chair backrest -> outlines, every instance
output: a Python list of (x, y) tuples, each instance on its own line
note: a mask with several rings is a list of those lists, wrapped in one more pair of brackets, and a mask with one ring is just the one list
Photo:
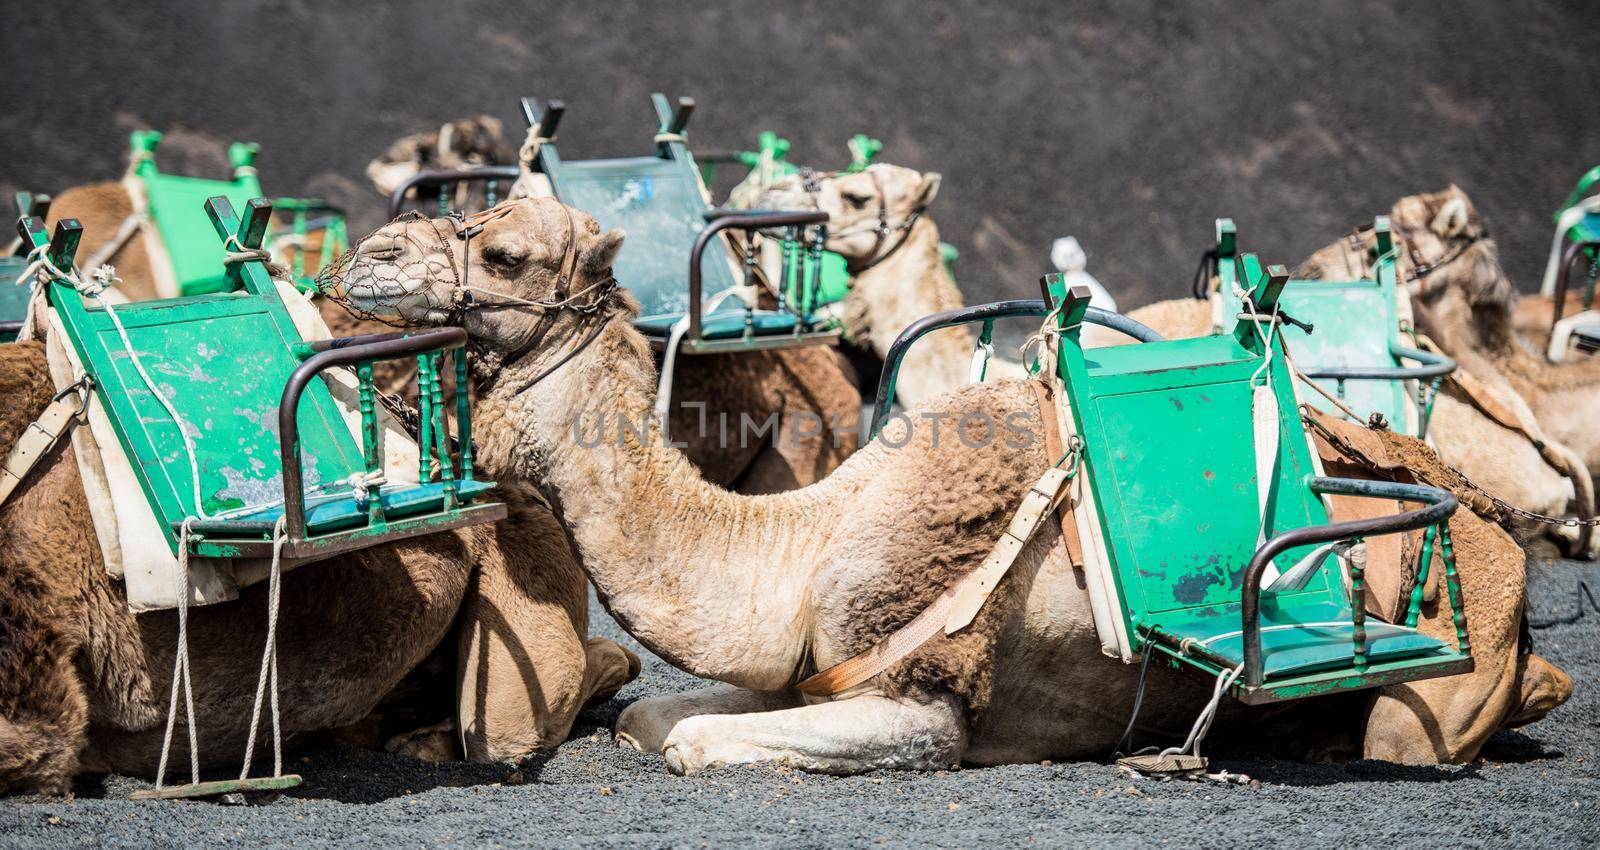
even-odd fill
[[(95, 381), (94, 388), (175, 553), (179, 542), (172, 525), (203, 510), (211, 515), (283, 499), (278, 410), (285, 384), (300, 362), (295, 350), (304, 343), (263, 264), (257, 260), (229, 264), (217, 288), (238, 291), (140, 302), (114, 308), (128, 342), (108, 311), (74, 289), (70, 281), (56, 280), (47, 293), (82, 364)], [(332, 483), (365, 469), (363, 454), (322, 381), (312, 381), (301, 397), (298, 420), (305, 486)], [(204, 237), (215, 247), (232, 237), (244, 248), (259, 248), (272, 212), (270, 201), (247, 200), (241, 220), (228, 201), (217, 197), (204, 204), (213, 231)], [(190, 461), (178, 424), (154, 396), (129, 353), (130, 346), (152, 381), (185, 423), (200, 472), (200, 505), (195, 504)], [(69, 269), (82, 231), (76, 220), (62, 220), (50, 244), (53, 263)], [(23, 225), (34, 245), (45, 241), (42, 222), (31, 218)]]
[[(1317, 466), (1302, 425), (1289, 372), (1281, 355), (1270, 356), (1253, 325), (1241, 322), (1231, 334), (1082, 349), (1078, 330), (1088, 303), (1086, 286), (1080, 299), (1070, 294), (1059, 274), (1046, 277), (1046, 298), (1062, 306), (1058, 370), (1065, 384), (1075, 425), (1084, 442), (1083, 462), (1128, 635), (1142, 642), (1141, 630), (1180, 620), (1226, 617), (1224, 629), (1237, 628), (1242, 576), (1263, 535), (1258, 490), (1270, 486), (1265, 535), (1326, 522), (1326, 506), (1306, 485)], [(1253, 435), (1255, 385), (1271, 386), (1277, 426), (1275, 471), (1267, 482), (1257, 480), (1257, 448)], [(1233, 258), (1257, 305), (1269, 311), (1282, 292), (1288, 274), (1277, 266), (1268, 274), (1252, 254)], [(1325, 567), (1299, 591), (1271, 596), (1266, 604), (1281, 607), (1311, 605), (1335, 614), (1341, 603)], [(1284, 571), (1310, 549), (1302, 546), (1281, 556), (1276, 563)]]
[[(540, 145), (535, 168), (548, 177), (557, 200), (591, 214), (602, 228), (623, 228), (628, 236), (613, 267), (617, 277), (641, 303), (640, 321), (681, 314), (688, 309), (687, 270), (694, 239), (706, 227), (709, 208), (696, 164), (682, 136), (694, 103), (685, 97), (673, 109), (663, 94), (651, 96), (659, 122), (652, 155), (607, 159), (563, 160), (553, 140)], [(738, 284), (724, 251), (708, 251), (702, 259), (703, 292), (708, 297)], [(542, 115), (530, 116), (541, 124), (541, 132), (552, 139), (562, 111), (552, 102)], [(727, 304), (723, 310), (738, 310), (737, 304)]]
[[(1279, 325), (1290, 353), (1302, 371), (1368, 367), (1397, 368), (1403, 365), (1394, 352), (1401, 345), (1398, 307), (1397, 256), (1388, 218), (1380, 216), (1374, 221), (1379, 256), (1368, 277), (1351, 280), (1288, 280), (1277, 302), (1285, 313), (1312, 326), (1313, 332), (1289, 323)], [(1352, 380), (1319, 382), (1364, 418), (1378, 411), (1397, 430), (1414, 436), (1419, 433), (1418, 408), (1401, 380)], [(1243, 287), (1237, 273), (1236, 230), (1230, 219), (1218, 219), (1216, 249), (1219, 288), (1221, 333), (1232, 333), (1246, 307), (1238, 292)], [(1337, 407), (1320, 393), (1305, 393), (1307, 402), (1323, 410), (1338, 413)]]
[(203, 212), (207, 199), (217, 196), (226, 197), (234, 208), (242, 209), (249, 200), (263, 195), (252, 163), (260, 147), (253, 143), (233, 143), (227, 153), (233, 171), (231, 180), (214, 180), (162, 173), (156, 164), (155, 154), (163, 136), (155, 131), (135, 131), (131, 136), (131, 155), (135, 163), (133, 171), (142, 184), (149, 213), (170, 259), (179, 295), (192, 295), (226, 291), (231, 277), (221, 271), (225, 250)]

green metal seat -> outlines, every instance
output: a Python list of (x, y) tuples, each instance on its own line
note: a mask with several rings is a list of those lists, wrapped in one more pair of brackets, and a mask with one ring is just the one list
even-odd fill
[(234, 208), (242, 208), (247, 201), (263, 195), (253, 164), (260, 147), (253, 143), (233, 143), (227, 150), (233, 179), (224, 181), (161, 173), (154, 156), (162, 138), (162, 133), (142, 130), (131, 133), (133, 173), (142, 185), (147, 210), (170, 259), (180, 295), (193, 295), (224, 291), (230, 288), (229, 275), (222, 271), (224, 252), (203, 213), (208, 198), (224, 196)]
[[(1322, 477), (1296, 406), (1291, 374), (1282, 356), (1272, 356), (1253, 322), (1239, 322), (1231, 334), (1084, 350), (1078, 337), (1090, 296), (1086, 286), (1069, 291), (1059, 274), (1045, 278), (1046, 297), (1060, 328), (1058, 370), (1082, 445), (1082, 468), (1090, 496), (1078, 509), (1092, 511), (1086, 550), (1103, 553), (1088, 570), (1091, 595), (1106, 603), (1101, 638), (1127, 661), (1148, 650), (1215, 676), (1243, 668), (1233, 693), (1248, 702), (1265, 702), (1463, 672), (1472, 666), (1446, 520), (1456, 507), (1452, 496), (1436, 488)], [(1348, 591), (1339, 559), (1318, 544), (1429, 527), (1427, 564), (1435, 538), (1443, 549), (1449, 598), (1456, 611), (1457, 645), (1452, 647), (1415, 631), (1421, 593), (1413, 596), (1409, 625), (1369, 622), (1359, 603), (1365, 580), (1358, 560), (1348, 562)], [(1329, 524), (1324, 493), (1421, 502), (1427, 507), (1384, 518)], [(1288, 280), (1280, 268), (1267, 275), (1252, 255), (1228, 259), (1259, 313), (1272, 313)], [(1258, 404), (1276, 420), (1275, 450), (1263, 455), (1273, 472), (1267, 482), (1258, 481), (1258, 447), (1251, 435)], [(1258, 489), (1269, 487), (1263, 512)]]
[[(54, 276), (46, 291), (175, 555), (185, 534), (192, 554), (221, 558), (271, 557), (275, 525), (285, 520), (284, 557), (306, 559), (505, 517), (505, 506), (485, 499), (493, 484), (474, 480), (466, 393), (456, 399), (458, 461), (452, 460), (438, 375), (445, 351), (452, 352), (459, 386), (465, 386), (465, 333), (456, 328), (304, 342), (258, 254), (273, 208), (265, 199), (248, 200), (240, 219), (225, 196), (203, 201), (213, 231), (205, 235), (212, 248), (228, 243), (246, 256), (227, 264), (215, 292), (118, 306), (113, 313), (80, 288), (75, 275)], [(382, 463), (371, 373), (373, 361), (417, 356), (421, 387), (420, 484), (381, 483)], [(55, 269), (70, 270), (82, 231), (76, 219), (63, 220), (50, 240), (37, 217), (20, 223), (25, 245), (46, 249)], [(346, 364), (357, 370), (362, 421), (358, 443), (319, 374)], [(154, 397), (153, 384), (172, 409)]]
[[(232, 180), (217, 180), (163, 173), (158, 168), (155, 155), (163, 136), (158, 131), (134, 131), (130, 138), (133, 173), (142, 186), (147, 211), (169, 258), (178, 294), (183, 296), (225, 291), (231, 287), (229, 276), (221, 271), (225, 248), (218, 244), (205, 213), (205, 204), (211, 197), (224, 196), (234, 208), (242, 208), (247, 201), (263, 194), (253, 162), (260, 148), (256, 143), (233, 143), (228, 151)], [(290, 216), (287, 233), (268, 232), (268, 244), (287, 237), (302, 244), (313, 232), (321, 236), (318, 267), (307, 270), (304, 250), (294, 250), (290, 263), (293, 281), (304, 290), (315, 287), (314, 274), (347, 246), (344, 211), (317, 199), (283, 198), (274, 201), (274, 209)]]
[[(825, 213), (712, 210), (707, 203), (699, 172), (683, 136), (694, 102), (684, 97), (674, 110), (662, 94), (652, 96), (659, 123), (652, 155), (605, 159), (565, 160), (553, 140), (566, 107), (557, 100), (541, 106), (531, 98), (523, 98), (525, 116), (542, 138), (533, 168), (547, 177), (558, 200), (588, 213), (604, 228), (623, 228), (629, 235), (613, 267), (618, 279), (642, 303), (638, 327), (662, 346), (672, 346), (672, 329), (683, 320), (682, 338), (675, 348), (689, 354), (834, 343), (839, 331), (814, 318), (826, 219)], [(790, 287), (774, 308), (754, 306), (739, 298), (718, 298), (754, 282), (757, 262), (753, 246), (743, 251), (743, 280), (736, 273), (722, 232), (739, 229), (747, 233), (782, 231), (785, 280), (797, 274), (798, 288)]]
[[(1417, 349), (1402, 338), (1398, 302), (1396, 259), (1398, 249), (1391, 238), (1389, 220), (1380, 216), (1375, 222), (1379, 256), (1369, 278), (1354, 280), (1289, 280), (1277, 302), (1284, 313), (1305, 323), (1284, 323), (1278, 327), (1296, 364), (1309, 378), (1331, 382), (1331, 393), (1365, 422), (1376, 412), (1398, 432), (1423, 438), (1439, 382), (1456, 366), (1450, 358)], [(1232, 334), (1248, 307), (1241, 298), (1242, 285), (1237, 275), (1237, 232), (1232, 220), (1218, 219), (1214, 255), (1220, 285), (1216, 297), (1221, 301), (1219, 333)], [(1340, 414), (1340, 407), (1319, 393), (1309, 392), (1306, 401), (1324, 411)]]

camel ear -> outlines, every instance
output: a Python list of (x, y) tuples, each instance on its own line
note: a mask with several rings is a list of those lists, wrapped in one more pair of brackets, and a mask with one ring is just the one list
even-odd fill
[(587, 277), (591, 277), (605, 273), (612, 268), (625, 239), (625, 231), (621, 229), (613, 229), (605, 232), (594, 239), (584, 251), (581, 260), (581, 266)]
[(493, 138), (498, 139), (503, 135), (503, 125), (500, 119), (496, 117), (488, 115), (479, 115), (476, 120), (479, 126), (489, 135)]
[(1469, 219), (1467, 201), (1464, 194), (1459, 189), (1452, 185), (1448, 193), (1449, 197), (1441, 206), (1429, 225), (1429, 229), (1441, 238), (1450, 239), (1460, 236), (1467, 228)]
[(929, 207), (937, 194), (942, 180), (942, 175), (934, 171), (924, 174), (916, 192), (913, 206), (924, 208)]

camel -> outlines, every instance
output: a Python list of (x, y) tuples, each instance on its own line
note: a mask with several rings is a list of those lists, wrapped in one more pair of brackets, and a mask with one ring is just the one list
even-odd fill
[[(1594, 501), (1593, 486), (1583, 466), (1581, 448), (1545, 423), (1518, 386), (1502, 378), (1501, 369), (1477, 354), (1476, 342), (1462, 337), (1460, 330), (1427, 329), (1458, 365), (1458, 378), (1446, 382), (1434, 405), (1428, 437), (1444, 460), (1501, 499), (1526, 510), (1557, 517), (1589, 511)], [(1401, 249), (1398, 271), (1403, 281), (1414, 277), (1417, 261), (1439, 265), (1402, 293), (1402, 315), (1415, 314), (1419, 326), (1429, 325), (1442, 307), (1455, 303), (1453, 292), (1475, 301), (1481, 297), (1502, 299), (1511, 292), (1491, 277), (1479, 281), (1478, 267), (1499, 271), (1493, 247), (1464, 194), (1454, 186), (1445, 192), (1405, 198), (1395, 204), (1389, 216)], [(1353, 240), (1346, 238), (1317, 252), (1295, 272), (1298, 279), (1353, 279), (1365, 276), (1376, 258), (1375, 237), (1369, 229)], [(1212, 301), (1186, 298), (1154, 302), (1127, 314), (1173, 339), (1214, 333)], [(1461, 388), (1469, 382), (1480, 396), (1491, 398), (1497, 409), (1512, 413), (1495, 418)], [(1515, 524), (1518, 539), (1529, 543), (1549, 528), (1519, 520)], [(1572, 528), (1557, 528), (1556, 537), (1568, 546), (1581, 538)], [(1094, 337), (1099, 344), (1116, 344), (1115, 337), (1104, 333)], [(1518, 421), (1535, 436), (1518, 429)]]
[[(1402, 245), (1398, 266), (1419, 329), (1459, 364), (1458, 378), (1448, 381), (1435, 407), (1433, 437), (1443, 458), (1496, 495), (1517, 506), (1551, 516), (1567, 516), (1574, 501), (1584, 513), (1593, 503), (1592, 471), (1600, 466), (1600, 432), (1585, 417), (1600, 413), (1594, 390), (1600, 381), (1600, 365), (1585, 360), (1553, 365), (1528, 347), (1512, 329), (1517, 293), (1500, 265), (1496, 245), (1467, 195), (1454, 185), (1443, 191), (1401, 198), (1389, 216)], [(1300, 274), (1308, 278), (1348, 276), (1375, 258), (1372, 236), (1359, 234), (1320, 249), (1301, 266)], [(1557, 535), (1570, 542), (1577, 536), (1571, 528), (1556, 528)], [(1518, 535), (1526, 537), (1541, 526), (1523, 522)]]
[[(603, 289), (578, 311), (483, 310), (453, 316), (430, 310), (465, 272), (496, 297), (538, 302), (552, 298), (567, 250), (577, 255), (572, 292), (607, 278), (624, 236), (549, 198), (523, 199), (466, 244), (440, 219), (434, 255), (394, 225), (366, 240), (343, 280), (350, 298), (383, 305), (419, 326), (459, 321), (478, 356), (480, 452), (549, 498), (604, 606), (631, 635), (671, 664), (721, 686), (633, 703), (617, 720), (619, 744), (661, 754), (673, 774), (757, 761), (828, 773), (1103, 757), (1117, 744), (1137, 690), (1138, 669), (1102, 655), (1090, 609), (1052, 514), (966, 630), (933, 640), (875, 678), (831, 699), (801, 697), (794, 683), (866, 649), (910, 619), (985, 556), (1026, 489), (1048, 465), (1034, 387), (1017, 380), (968, 385), (933, 399), (816, 484), (788, 493), (751, 498), (711, 485), (656, 431), (620, 427), (652, 410), (657, 377), (650, 348), (631, 324), (638, 305), (623, 289)], [(1364, 753), (1398, 761), (1470, 761), (1493, 729), (1534, 720), (1571, 694), (1562, 672), (1516, 647), (1523, 602), (1524, 555), (1502, 531), (1465, 508), (1452, 519), (1477, 665), (1473, 674), (1381, 689), (1364, 718)], [(1141, 729), (1181, 738), (1210, 684), (1162, 665), (1151, 666)], [(940, 437), (929, 424), (1010, 412), (1035, 412), (1022, 440)], [(1449, 616), (1435, 604), (1423, 620), (1429, 634), (1446, 634)], [(436, 268), (448, 252), (451, 274), (407, 275), (406, 268)], [(483, 259), (507, 254), (528, 258), (513, 267)], [(1421, 458), (1433, 457), (1420, 443), (1402, 442)]]
[[(1525, 401), (1547, 436), (1572, 450), (1590, 470), (1600, 469), (1600, 429), (1593, 426), (1600, 411), (1600, 362), (1587, 357), (1561, 363), (1549, 363), (1538, 349), (1543, 339), (1531, 346), (1515, 331), (1514, 318), (1520, 304), (1532, 299), (1548, 318), (1550, 302), (1540, 296), (1520, 297), (1499, 261), (1497, 248), (1474, 205), (1462, 190), (1453, 185), (1441, 192), (1404, 197), (1395, 204), (1390, 218), (1408, 246), (1400, 255), (1400, 272), (1404, 278), (1417, 278), (1409, 287), (1418, 308), (1418, 323), (1447, 353), (1480, 378), (1501, 381)], [(1318, 251), (1305, 265), (1312, 271), (1337, 263), (1354, 262), (1370, 253), (1371, 248), (1347, 239)], [(1431, 269), (1419, 278), (1414, 271), (1419, 261)]]
[(365, 172), (379, 193), (387, 198), (409, 179), (424, 170), (454, 170), (514, 162), (514, 152), (505, 141), (502, 122), (492, 116), (480, 115), (475, 117), (442, 123), (438, 129), (408, 135), (396, 141), (383, 153), (371, 160)]
[[(814, 176), (799, 174), (783, 177), (757, 199), (754, 207), (770, 209), (818, 209), (829, 213), (827, 249), (845, 257), (851, 277), (849, 293), (837, 307), (846, 343), (882, 360), (899, 334), (910, 324), (928, 314), (966, 307), (962, 294), (941, 258), (939, 231), (928, 210), (938, 192), (942, 175), (878, 162), (861, 171)], [(905, 407), (913, 407), (968, 382), (976, 336), (970, 325), (930, 332), (907, 352), (897, 377), (896, 400)], [(990, 377), (1021, 377), (1021, 364), (1005, 358), (991, 358), (987, 372)], [(880, 224), (886, 224), (889, 232), (879, 234)]]
[[(563, 741), (582, 706), (608, 698), (639, 673), (638, 658), (606, 639), (587, 639), (587, 588), (559, 525), (532, 489), (510, 482), (496, 491), (511, 515), (500, 523), (385, 544), (290, 572), (282, 580), (279, 638), (282, 727), (291, 738), (357, 724), (411, 671), (439, 648), (457, 667), (455, 711), (461, 734), (436, 726), (433, 735), (396, 737), (389, 748), (419, 755), (442, 752), (476, 761), (509, 760)], [(0, 635), (0, 792), (68, 793), (78, 773), (111, 771), (152, 776), (159, 760), (176, 644), (176, 611), (131, 614), (120, 583), (106, 574), (71, 442), (62, 440), (0, 509), (0, 609), (7, 611)], [(237, 769), (248, 734), (248, 717), (266, 631), (266, 583), (243, 588), (237, 601), (191, 609), (188, 625), (202, 769)], [(55, 393), (40, 341), (0, 345), (0, 395), (13, 401), (0, 416), (0, 446), (10, 446)], [(172, 761), (180, 766), (187, 755), (181, 710)]]

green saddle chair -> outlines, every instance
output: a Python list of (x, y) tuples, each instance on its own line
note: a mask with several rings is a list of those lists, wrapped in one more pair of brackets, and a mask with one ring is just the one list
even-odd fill
[[(226, 197), (232, 207), (242, 209), (247, 201), (263, 195), (254, 162), (260, 148), (256, 143), (233, 143), (227, 152), (232, 172), (231, 180), (215, 180), (161, 172), (155, 158), (163, 135), (157, 131), (134, 131), (130, 138), (133, 173), (143, 188), (147, 213), (170, 260), (179, 295), (196, 295), (228, 290), (230, 276), (221, 270), (226, 247), (218, 244), (205, 213), (205, 203), (212, 197)], [(314, 287), (315, 273), (348, 246), (343, 210), (316, 199), (284, 198), (274, 202), (274, 210), (291, 216), (288, 228), (269, 228), (268, 245), (287, 238), (300, 246), (289, 255), (293, 281), (303, 289)], [(304, 247), (313, 236), (318, 237), (320, 264), (307, 270)]]
[[(1177, 666), (1229, 679), (1228, 691), (1248, 703), (1270, 702), (1467, 672), (1473, 665), (1448, 525), (1457, 501), (1446, 491), (1416, 485), (1324, 477), (1305, 433), (1285, 360), (1280, 336), (1268, 346), (1253, 323), (1238, 323), (1232, 334), (1168, 341), (1134, 320), (1088, 306), (1090, 291), (1055, 274), (1043, 278), (1044, 300), (997, 302), (929, 316), (908, 327), (888, 350), (871, 429), (875, 439), (888, 417), (898, 365), (916, 340), (939, 328), (1019, 316), (1049, 316), (1059, 332), (1057, 366), (1079, 446), (1078, 471), (1088, 482), (1073, 516), (1084, 542), (1085, 579), (1103, 649), (1128, 663), (1151, 651)], [(1365, 578), (1358, 558), (1346, 563), (1329, 544), (1426, 528), (1420, 563), (1424, 565), (1403, 623), (1369, 620), (1361, 603)], [(1422, 634), (1416, 628), (1435, 547), (1440, 550), (1457, 635), (1454, 647)], [(1322, 496), (1335, 494), (1422, 503), (1425, 507), (1375, 519), (1330, 523)], [(1229, 259), (1257, 309), (1270, 314), (1284, 290), (1288, 274), (1277, 268), (1269, 276), (1252, 255)], [(1100, 324), (1140, 341), (1136, 344), (1084, 350), (1079, 339), (1083, 322)], [(1258, 448), (1255, 431), (1272, 436)]]
[[(1600, 166), (1595, 166), (1583, 176), (1555, 213), (1557, 228), (1540, 292), (1553, 300), (1554, 310), (1546, 343), (1550, 359), (1559, 360), (1565, 353), (1558, 339), (1563, 323), (1573, 271), (1581, 258), (1586, 266), (1587, 275), (1580, 302), (1583, 313), (1594, 312), (1597, 282), (1600, 277), (1600, 196), (1595, 189), (1600, 180)], [(1590, 354), (1600, 348), (1600, 322), (1592, 321), (1590, 316), (1579, 316), (1568, 334), (1570, 344)]]
[[(570, 161), (562, 157), (553, 141), (566, 107), (557, 100), (541, 106), (534, 98), (523, 98), (525, 117), (541, 138), (533, 168), (546, 176), (560, 202), (587, 212), (604, 228), (624, 228), (628, 235), (614, 267), (617, 278), (642, 304), (637, 326), (658, 345), (691, 354), (776, 348), (835, 343), (839, 332), (814, 319), (826, 213), (710, 209), (684, 132), (695, 103), (683, 97), (674, 109), (660, 93), (652, 99), (659, 122), (651, 155)], [(769, 308), (722, 296), (757, 282), (756, 234), (777, 232), (783, 244), (785, 278), (806, 254), (811, 264), (797, 298), (792, 293)], [(725, 231), (745, 232), (741, 279), (736, 273)]]
[[(1338, 403), (1313, 390), (1305, 394), (1308, 403), (1338, 416), (1347, 407), (1364, 423), (1377, 413), (1396, 431), (1423, 438), (1439, 384), (1456, 366), (1451, 358), (1418, 349), (1404, 341), (1398, 307), (1397, 252), (1386, 216), (1374, 221), (1379, 255), (1369, 277), (1357, 280), (1289, 280), (1276, 303), (1293, 320), (1277, 326), (1297, 367), (1310, 379), (1332, 383), (1330, 393)], [(1231, 335), (1250, 310), (1240, 293), (1246, 290), (1238, 276), (1236, 227), (1230, 219), (1218, 219), (1216, 243), (1212, 252), (1220, 285), (1215, 296), (1220, 300), (1220, 335)]]
[[(19, 226), (26, 246), (46, 251), (56, 271), (46, 291), (174, 554), (185, 544), (191, 554), (221, 558), (270, 558), (279, 519), (284, 525), (283, 557), (304, 560), (505, 517), (505, 506), (485, 498), (494, 485), (474, 479), (466, 393), (457, 396), (457, 459), (452, 460), (438, 377), (444, 352), (452, 352), (459, 385), (465, 387), (465, 333), (454, 327), (410, 335), (384, 334), (309, 342), (302, 340), (259, 254), (273, 207), (265, 198), (248, 200), (241, 219), (226, 196), (204, 200), (212, 249), (228, 243), (250, 256), (225, 265), (215, 292), (108, 307), (71, 272), (82, 230), (75, 218), (60, 221), (53, 238), (47, 238), (40, 218), (24, 218)], [(421, 405), (419, 483), (383, 484), (372, 362), (417, 356)], [(358, 375), (362, 440), (356, 441), (320, 374), (339, 366), (354, 366)]]
[[(1447, 522), (1457, 503), (1449, 493), (1431, 487), (1321, 476), (1295, 401), (1291, 372), (1280, 355), (1285, 339), (1266, 340), (1255, 322), (1240, 321), (1230, 334), (1084, 350), (1079, 341), (1090, 292), (1083, 286), (1069, 291), (1059, 274), (1044, 279), (1045, 294), (1059, 328), (1058, 370), (1083, 447), (1081, 474), (1087, 476), (1090, 539), (1084, 547), (1104, 555), (1087, 559), (1091, 597), (1103, 606), (1102, 642), (1128, 662), (1147, 650), (1212, 676), (1233, 675), (1232, 693), (1247, 702), (1269, 702), (1470, 671), (1472, 662)], [(1337, 558), (1327, 544), (1424, 528), (1441, 548), (1458, 638), (1454, 648), (1415, 630), (1422, 594), (1414, 595), (1406, 624), (1368, 621), (1361, 602), (1365, 580), (1359, 560)], [(1272, 314), (1289, 280), (1280, 267), (1266, 273), (1252, 254), (1228, 259), (1258, 313)], [(1425, 507), (1375, 519), (1330, 523), (1322, 498), (1326, 493), (1422, 503)], [(1265, 412), (1268, 428), (1252, 427)]]

